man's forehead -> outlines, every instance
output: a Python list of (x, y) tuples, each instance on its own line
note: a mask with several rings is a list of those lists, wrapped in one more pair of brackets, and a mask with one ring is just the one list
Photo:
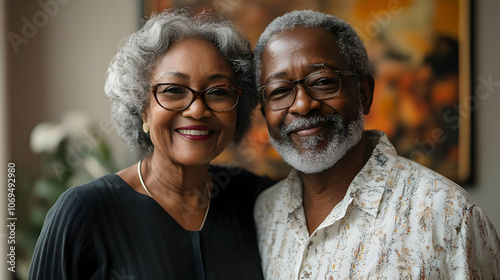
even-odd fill
[(315, 35), (322, 39), (327, 40), (331, 40), (336, 41), (336, 37), (334, 33), (324, 29), (311, 27), (299, 26), (293, 28), (277, 32), (271, 36), (266, 47), (273, 41), (278, 40), (290, 40), (288, 41), (299, 40), (308, 37), (307, 35), (315, 36)]
[(267, 56), (273, 56), (283, 54), (292, 58), (295, 56), (311, 54), (330, 56), (328, 55), (339, 56), (337, 40), (333, 33), (323, 29), (306, 27), (296, 27), (296, 28), (279, 32), (275, 34), (271, 37), (263, 51), (261, 59), (263, 63)]
[(266, 46), (261, 56), (262, 74), (266, 75), (265, 79), (277, 72), (286, 71), (286, 68), (297, 66), (311, 68), (311, 70), (319, 65), (326, 65), (333, 69), (346, 70), (347, 64), (344, 57), (339, 52), (335, 35), (331, 32), (321, 29), (315, 28), (299, 27), (293, 29), (282, 31), (273, 35)]

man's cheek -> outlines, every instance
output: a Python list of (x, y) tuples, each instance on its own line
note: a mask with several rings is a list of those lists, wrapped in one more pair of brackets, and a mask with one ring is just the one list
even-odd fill
[(269, 136), (276, 140), (283, 140), (283, 136), (282, 138), (279, 128), (272, 128), (270, 125), (268, 128)]
[(276, 139), (278, 139), (277, 137), (281, 138), (280, 135), (281, 129), (283, 125), (283, 122), (281, 117), (274, 112), (270, 111), (266, 111), (266, 121), (268, 128), (269, 135)]

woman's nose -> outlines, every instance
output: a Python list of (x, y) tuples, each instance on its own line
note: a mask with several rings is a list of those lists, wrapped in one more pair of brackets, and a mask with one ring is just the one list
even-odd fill
[(183, 116), (187, 117), (191, 117), (195, 119), (199, 119), (212, 116), (212, 113), (203, 100), (201, 96), (198, 96), (191, 105), (182, 112)]

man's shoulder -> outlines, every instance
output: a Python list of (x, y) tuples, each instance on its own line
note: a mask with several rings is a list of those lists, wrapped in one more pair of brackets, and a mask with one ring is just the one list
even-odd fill
[(465, 207), (470, 206), (473, 204), (471, 199), (466, 190), (453, 181), (437, 172), (430, 169), (416, 162), (406, 158), (398, 156), (396, 161), (391, 171), (390, 180), (394, 187), (394, 189), (399, 188), (404, 188), (404, 192), (409, 194), (411, 193), (415, 198), (422, 199), (433, 197), (441, 199), (452, 199), (460, 207)]
[[(424, 204), (435, 199), (451, 199), (456, 202), (454, 206), (465, 207), (473, 204), (467, 192), (460, 186), (456, 183), (442, 175), (410, 159), (398, 155), (396, 151), (383, 131), (372, 130), (367, 132), (368, 137), (376, 146), (373, 157), (375, 157), (374, 165), (378, 167), (378, 171), (387, 174), (386, 190), (399, 194), (398, 197), (415, 201), (425, 201)], [(436, 203), (435, 206), (442, 203)]]
[(459, 187), (459, 185), (443, 175), (429, 168), (424, 166), (419, 163), (409, 159), (401, 156), (398, 156), (392, 169), (392, 173), (398, 173), (399, 177), (402, 178), (414, 179), (422, 183), (429, 181), (435, 182), (444, 185), (454, 187)]
[(260, 205), (266, 205), (275, 204), (277, 200), (277, 198), (281, 197), (283, 194), (283, 190), (286, 186), (286, 183), (287, 179), (283, 179), (265, 190), (258, 196), (257, 201), (256, 203)]
[(288, 213), (286, 205), (284, 193), (285, 188), (289, 188), (287, 183), (287, 179), (283, 179), (266, 190), (259, 195), (255, 203), (253, 212), (254, 220), (256, 224), (259, 238), (265, 240), (266, 232), (274, 230), (276, 225), (275, 221), (283, 221), (283, 217)]

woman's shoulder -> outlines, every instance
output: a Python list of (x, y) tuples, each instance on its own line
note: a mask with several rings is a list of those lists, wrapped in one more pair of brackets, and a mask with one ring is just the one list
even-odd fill
[(61, 209), (70, 208), (74, 209), (78, 205), (81, 207), (88, 208), (90, 204), (100, 203), (104, 200), (108, 200), (115, 196), (114, 194), (120, 189), (126, 189), (127, 185), (118, 175), (111, 173), (76, 186), (71, 187), (61, 194), (55, 205), (51, 208)]
[(75, 227), (79, 228), (83, 225), (87, 225), (86, 221), (93, 204), (99, 199), (99, 191), (103, 189), (108, 189), (112, 181), (116, 180), (113, 174), (109, 174), (80, 185), (71, 187), (61, 194), (55, 203), (50, 209), (47, 214), (44, 224), (57, 228)]
[(126, 186), (126, 184), (119, 176), (114, 173), (110, 173), (82, 184), (71, 187), (65, 192), (71, 195), (87, 196), (90, 195), (99, 195), (105, 192), (114, 191), (122, 188)]

